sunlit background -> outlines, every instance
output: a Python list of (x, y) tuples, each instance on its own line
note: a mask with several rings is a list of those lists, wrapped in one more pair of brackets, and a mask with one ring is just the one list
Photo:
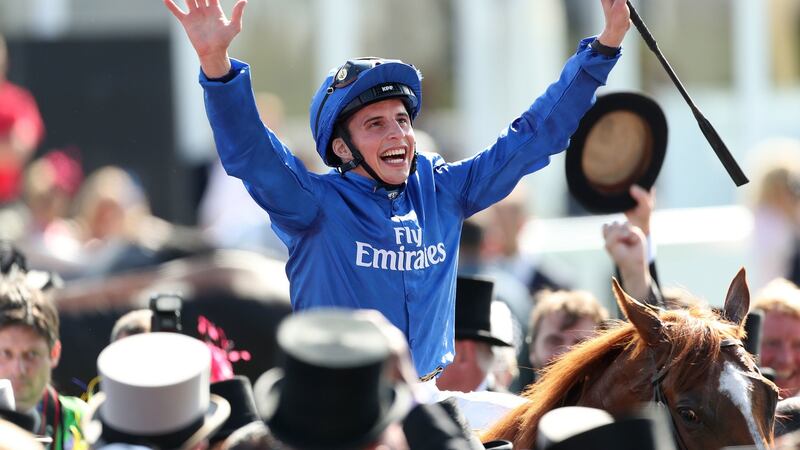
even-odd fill
[[(245, 11), (244, 29), (234, 43), (231, 56), (252, 64), (255, 91), (274, 94), (266, 100), (265, 120), (317, 171), (324, 170), (314, 152), (308, 126), (308, 102), (327, 71), (353, 56), (378, 55), (414, 63), (424, 74), (424, 108), (415, 126), (433, 138), (427, 145), (454, 161), (480, 151), (555, 78), (580, 39), (601, 32), (603, 19), (599, 0), (250, 0)], [(666, 113), (670, 131), (667, 156), (657, 184), (657, 210), (653, 230), (662, 284), (683, 286), (718, 304), (738, 267), (747, 266), (755, 286), (763, 282), (752, 262), (753, 218), (749, 206), (755, 191), (760, 143), (776, 137), (800, 138), (800, 0), (639, 0), (634, 3), (692, 97), (711, 121), (753, 182), (737, 190), (705, 141), (685, 103), (634, 29), (625, 40), (623, 57), (603, 92), (640, 90), (656, 99)], [(36, 152), (72, 147), (78, 150), (86, 174), (109, 163), (125, 168), (145, 189), (155, 215), (172, 222), (194, 226), (215, 153), (198, 83), (198, 62), (181, 29), (159, 0), (0, 0), (0, 29), (9, 46), (9, 80), (32, 90), (45, 122), (47, 136)], [(576, 285), (606, 297), (611, 266), (602, 248), (600, 224), (620, 217), (585, 217), (566, 191), (563, 154), (553, 158), (550, 167), (523, 180), (527, 201), (534, 218), (522, 235), (523, 251), (536, 254), (544, 263), (570, 275)], [(234, 2), (225, 0), (226, 12)]]

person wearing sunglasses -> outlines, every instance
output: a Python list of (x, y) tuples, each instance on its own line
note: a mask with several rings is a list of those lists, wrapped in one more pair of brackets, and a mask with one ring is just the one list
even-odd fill
[(166, 6), (181, 23), (200, 60), (207, 113), (223, 166), (229, 175), (242, 179), (253, 199), (269, 213), (273, 229), (289, 249), (286, 271), (290, 282), (291, 298), (294, 310), (330, 306), (379, 310), (407, 336), (416, 370), (425, 382), (437, 376), (454, 357), (454, 306), (458, 242), (462, 220), (504, 198), (524, 176), (549, 164), (549, 156), (562, 151), (619, 57), (621, 41), (630, 27), (630, 12), (624, 0), (601, 0), (606, 25), (601, 35), (583, 40), (564, 68), (559, 79), (492, 144), (472, 158), (449, 164), (436, 154), (417, 152), (413, 124), (422, 106), (421, 74), (415, 67), (398, 60), (375, 58), (355, 58), (330, 71), (311, 101), (309, 119), (318, 154), (333, 170), (324, 174), (311, 173), (261, 121), (253, 98), (249, 65), (228, 57), (228, 46), (241, 29), (245, 0), (236, 2), (229, 20), (217, 0), (185, 0), (186, 12), (172, 0), (163, 0)]

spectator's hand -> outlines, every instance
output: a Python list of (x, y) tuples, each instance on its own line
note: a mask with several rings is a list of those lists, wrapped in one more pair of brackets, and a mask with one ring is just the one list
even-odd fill
[(620, 47), (623, 40), (630, 26), (630, 11), (625, 0), (601, 0), (601, 2), (605, 18), (605, 27), (602, 33), (597, 37), (601, 44), (611, 47)]
[(606, 250), (619, 269), (624, 288), (632, 296), (638, 300), (643, 301), (649, 296), (651, 283), (646, 252), (646, 238), (641, 230), (628, 222), (621, 224), (617, 222), (603, 225), (603, 234)]
[(241, 31), (243, 11), (247, 0), (240, 0), (234, 5), (231, 18), (229, 21), (222, 9), (219, 0), (184, 0), (189, 12), (185, 12), (172, 0), (163, 0), (165, 5), (179, 21), (183, 27), (200, 60), (203, 71), (208, 78), (219, 78), (227, 75), (231, 67), (227, 52), (228, 47), (236, 35)]
[(632, 185), (628, 191), (637, 203), (635, 207), (625, 212), (625, 215), (631, 225), (637, 227), (643, 232), (645, 236), (650, 236), (650, 221), (655, 205), (655, 188), (652, 188), (649, 192), (637, 185)]

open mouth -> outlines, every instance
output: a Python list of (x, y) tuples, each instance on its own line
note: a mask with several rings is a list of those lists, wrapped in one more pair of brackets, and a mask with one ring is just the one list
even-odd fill
[(392, 149), (385, 152), (380, 155), (380, 159), (384, 162), (388, 164), (394, 165), (403, 164), (406, 159), (406, 150), (402, 148)]

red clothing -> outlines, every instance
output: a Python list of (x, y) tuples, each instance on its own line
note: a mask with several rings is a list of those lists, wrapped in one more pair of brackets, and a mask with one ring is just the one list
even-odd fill
[(0, 136), (8, 136), (13, 126), (19, 133), (18, 137), (26, 149), (33, 149), (40, 144), (44, 134), (44, 124), (35, 100), (29, 91), (8, 81), (2, 81), (0, 85)]
[[(0, 204), (13, 201), (18, 197), (21, 186), (22, 171), (25, 163), (42, 140), (45, 131), (43, 121), (36, 103), (29, 91), (4, 80), (0, 82)], [(8, 149), (12, 150), (9, 155)]]

